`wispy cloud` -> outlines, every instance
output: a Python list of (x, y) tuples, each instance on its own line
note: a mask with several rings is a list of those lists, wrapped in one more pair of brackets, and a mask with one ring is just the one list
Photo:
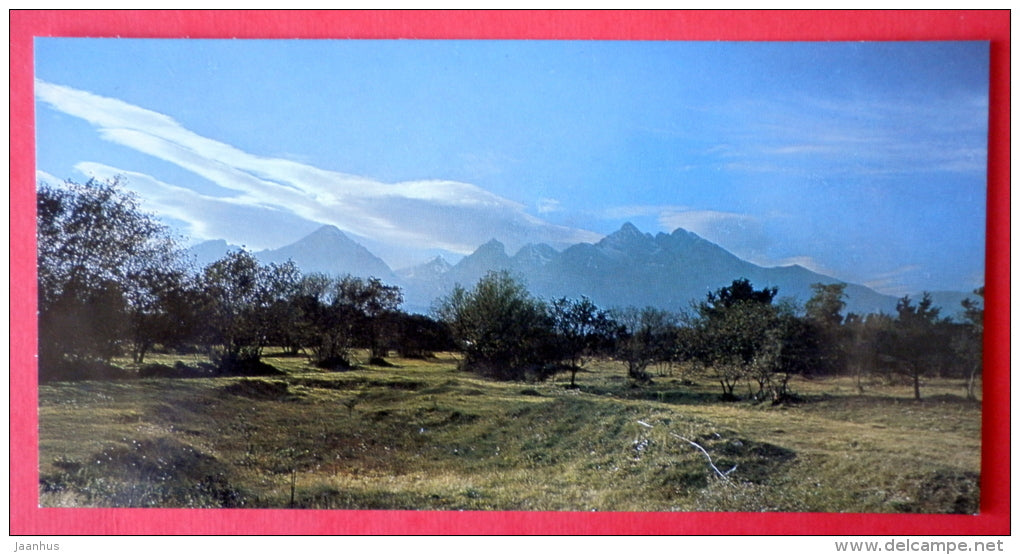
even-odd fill
[(666, 208), (658, 214), (660, 224), (667, 229), (674, 229), (680, 227), (693, 232), (723, 247), (737, 255), (753, 262), (770, 265), (765, 254), (770, 242), (760, 219), (751, 215), (709, 210), (693, 210)]
[[(599, 213), (599, 216), (607, 219), (614, 220), (649, 216), (658, 217), (662, 214), (680, 212), (690, 209), (682, 206), (662, 205), (623, 205), (607, 207)], [(670, 223), (659, 218), (660, 224), (671, 230)]]
[[(245, 239), (267, 235), (231, 231), (238, 220), (276, 222), (289, 219), (318, 224), (331, 224), (356, 235), (406, 247), (439, 248), (461, 253), (469, 252), (487, 238), (496, 237), (511, 246), (540, 241), (558, 245), (597, 240), (597, 233), (555, 225), (527, 213), (523, 205), (491, 193), (473, 184), (443, 180), (429, 180), (385, 183), (368, 178), (326, 170), (290, 160), (255, 155), (188, 130), (168, 116), (114, 99), (39, 80), (35, 81), (37, 98), (55, 109), (90, 122), (104, 139), (177, 165), (220, 187), (222, 195), (202, 194), (193, 189), (168, 184), (139, 173), (88, 163), (79, 166), (82, 171), (129, 174), (131, 186), (137, 188), (159, 212), (187, 223), (188, 229), (199, 238)], [(279, 246), (270, 244), (251, 247)]]
[(810, 256), (796, 256), (782, 259), (777, 261), (771, 265), (778, 266), (785, 266), (798, 265), (814, 272), (830, 276), (834, 276), (836, 272), (819, 261), (815, 258)]
[(922, 271), (921, 265), (912, 264), (903, 266), (881, 273), (866, 281), (862, 284), (882, 293), (893, 295), (902, 295), (909, 294), (914, 292), (908, 284), (914, 282), (912, 274)]
[(770, 249), (776, 245), (767, 229), (768, 221), (773, 218), (784, 218), (788, 216), (777, 213), (760, 216), (713, 210), (697, 210), (682, 206), (633, 205), (617, 207), (607, 210), (606, 214), (612, 218), (623, 218), (649, 216), (655, 217), (662, 228), (668, 231), (683, 228), (723, 247), (739, 257), (764, 267), (799, 265), (816, 272), (833, 276), (837, 273), (813, 256), (802, 255), (777, 258), (770, 255)]
[(541, 198), (538, 202), (536, 207), (539, 213), (548, 213), (555, 212), (560, 210), (560, 201), (555, 199), (547, 198)]
[(83, 162), (76, 165), (76, 169), (84, 175), (100, 179), (123, 178), (129, 188), (139, 194), (142, 209), (174, 223), (180, 228), (181, 232), (194, 239), (224, 239), (231, 243), (253, 248), (274, 246), (274, 230), (291, 229), (311, 231), (315, 225), (287, 211), (253, 205), (235, 197), (218, 197), (200, 193), (190, 189), (166, 183), (146, 174), (92, 162)]
[(64, 181), (60, 179), (47, 172), (40, 170), (36, 170), (36, 179), (38, 183), (45, 183), (51, 185), (57, 185)]
[(719, 127), (717, 140), (726, 147), (706, 147), (705, 154), (717, 157), (727, 169), (741, 172), (802, 174), (822, 170), (827, 175), (892, 175), (936, 172), (979, 173), (986, 170), (986, 142), (987, 102), (981, 98), (946, 97), (938, 101), (918, 102), (906, 98), (899, 102), (845, 99), (841, 101), (800, 96), (795, 98), (748, 101), (719, 110), (732, 124)]

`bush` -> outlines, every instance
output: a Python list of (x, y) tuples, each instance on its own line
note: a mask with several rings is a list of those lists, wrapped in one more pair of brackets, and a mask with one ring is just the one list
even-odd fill
[(217, 358), (216, 363), (217, 373), (222, 376), (266, 376), (283, 375), (283, 372), (257, 358), (231, 356), (230, 354)]
[(530, 295), (523, 284), (505, 271), (489, 273), (478, 282), (471, 292), (457, 286), (450, 295), (440, 300), (435, 311), (438, 317), (449, 326), (460, 349), (465, 354), (462, 369), (501, 380), (546, 379), (551, 373), (545, 369), (559, 357), (554, 346), (552, 323), (544, 304)]
[(160, 378), (180, 377), (176, 368), (168, 365), (155, 363), (149, 363), (138, 368), (138, 376), (141, 378), (151, 378), (155, 377)]
[(349, 370), (354, 367), (346, 357), (337, 356), (333, 356), (315, 362), (315, 366), (322, 369), (336, 371), (345, 370)]
[(39, 378), (40, 382), (59, 381), (101, 380), (124, 379), (132, 377), (128, 371), (112, 364), (99, 360), (78, 359), (74, 360), (60, 359), (56, 360), (40, 361), (39, 368)]

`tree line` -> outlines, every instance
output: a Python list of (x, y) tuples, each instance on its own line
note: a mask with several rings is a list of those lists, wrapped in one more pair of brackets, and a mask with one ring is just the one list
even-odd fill
[(784, 402), (791, 398), (790, 380), (794, 375), (811, 376), (851, 374), (863, 391), (866, 375), (909, 380), (919, 400), (921, 382), (928, 376), (966, 378), (968, 397), (974, 398), (975, 381), (981, 370), (982, 306), (974, 300), (964, 301), (965, 322), (942, 316), (927, 292), (916, 302), (907, 295), (899, 300), (895, 314), (844, 315), (846, 284), (814, 284), (813, 295), (802, 307), (791, 301), (778, 299), (777, 287), (756, 288), (746, 279), (738, 279), (692, 304), (691, 310), (679, 314), (653, 307), (601, 310), (587, 298), (544, 301), (530, 295), (523, 283), (505, 271), (487, 274), (471, 291), (459, 287), (438, 302), (435, 314), (452, 329), (465, 369), (503, 379), (543, 379), (562, 371), (570, 371), (572, 386), (576, 375), (593, 358), (614, 358), (625, 365), (628, 377), (637, 384), (652, 380), (652, 365), (677, 365), (695, 369), (719, 383), (721, 397), (734, 400), (738, 384), (749, 384), (749, 397), (759, 401)]
[(205, 352), (211, 361), (208, 371), (220, 374), (253, 374), (268, 370), (261, 359), (267, 346), (283, 347), (291, 355), (303, 354), (321, 368), (350, 367), (353, 349), (367, 348), (373, 358), (382, 359), (390, 349), (410, 357), (452, 348), (452, 340), (444, 325), (425, 316), (401, 312), (402, 291), (377, 279), (301, 273), (293, 263), (263, 264), (248, 250), (236, 250), (201, 268), (194, 268), (167, 228), (141, 209), (137, 197), (123, 189), (118, 181), (91, 180), (83, 184), (67, 182), (60, 186), (40, 185), (37, 192), (38, 308), (39, 320), (39, 370), (41, 380), (100, 376), (112, 370), (108, 363), (115, 356), (128, 355), (140, 366), (153, 348)]
[(153, 349), (198, 350), (209, 355), (210, 373), (251, 374), (268, 370), (262, 358), (265, 347), (273, 346), (327, 369), (350, 368), (354, 349), (367, 349), (373, 363), (382, 364), (391, 350), (410, 358), (448, 349), (462, 352), (462, 369), (504, 380), (546, 379), (558, 373), (569, 373), (572, 387), (592, 358), (616, 359), (626, 367), (627, 376), (637, 384), (651, 381), (653, 365), (684, 365), (716, 380), (722, 396), (735, 399), (738, 384), (746, 383), (753, 399), (778, 403), (790, 398), (789, 380), (794, 375), (852, 374), (863, 389), (867, 375), (901, 376), (912, 384), (916, 398), (926, 375), (966, 378), (970, 397), (981, 369), (982, 307), (976, 300), (964, 301), (962, 322), (943, 316), (927, 294), (899, 299), (895, 314), (845, 314), (845, 284), (814, 284), (814, 295), (802, 306), (779, 298), (777, 288), (757, 288), (746, 279), (737, 279), (677, 313), (654, 307), (603, 309), (587, 298), (543, 300), (530, 295), (524, 281), (506, 272), (491, 272), (469, 289), (459, 285), (436, 301), (430, 316), (401, 312), (402, 291), (375, 278), (301, 273), (293, 263), (263, 264), (247, 250), (234, 251), (201, 268), (194, 268), (166, 227), (140, 209), (138, 199), (115, 180), (38, 187), (39, 365), (41, 380), (95, 376), (115, 356), (129, 354), (139, 366)]

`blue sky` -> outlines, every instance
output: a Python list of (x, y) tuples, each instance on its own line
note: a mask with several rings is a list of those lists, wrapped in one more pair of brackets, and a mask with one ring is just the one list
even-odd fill
[(220, 238), (255, 249), (283, 246), (325, 224), (334, 224), (398, 269), (444, 252), (451, 261), (495, 237), (513, 250), (531, 241), (560, 247), (601, 237), (628, 221), (651, 233), (684, 227), (755, 263), (769, 266), (795, 264), (895, 295), (945, 289), (968, 291), (983, 283), (988, 69), (988, 43), (736, 43), (524, 41), (296, 41), (40, 38), (36, 40), (37, 170), (44, 181), (121, 175), (149, 209), (194, 241)]

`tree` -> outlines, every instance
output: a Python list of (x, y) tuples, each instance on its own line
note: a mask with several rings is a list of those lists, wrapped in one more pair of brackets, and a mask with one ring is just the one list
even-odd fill
[(296, 296), (291, 300), (289, 313), (295, 318), (291, 334), (294, 341), (311, 350), (312, 359), (316, 365), (326, 368), (345, 368), (351, 365), (351, 350), (358, 346), (368, 347), (374, 360), (381, 360), (387, 353), (394, 337), (399, 334), (400, 323), (397, 308), (402, 301), (402, 293), (398, 287), (386, 285), (376, 278), (365, 279), (349, 275), (334, 277), (316, 273), (304, 276), (298, 283)]
[(542, 302), (532, 297), (523, 283), (505, 271), (488, 273), (469, 291), (458, 285), (450, 294), (438, 300), (433, 311), (437, 318), (449, 325), (458, 346), (465, 356), (462, 366), (467, 370), (505, 380), (519, 380), (532, 376), (542, 379), (548, 377), (551, 363), (556, 356), (552, 347), (552, 323)]
[(449, 328), (446, 324), (421, 314), (410, 314), (399, 312), (394, 315), (399, 329), (399, 337), (396, 344), (400, 356), (407, 358), (426, 358), (439, 351), (449, 351), (455, 348), (453, 337)]
[(912, 382), (915, 400), (921, 400), (920, 389), (921, 379), (931, 371), (937, 369), (947, 361), (949, 341), (949, 320), (941, 317), (939, 307), (935, 306), (932, 297), (928, 292), (924, 292), (921, 299), (915, 304), (908, 296), (901, 297), (896, 306), (897, 316), (890, 330), (884, 335), (879, 345), (881, 359), (891, 365), (893, 370), (907, 375)]
[(261, 265), (251, 252), (237, 250), (206, 266), (203, 271), (202, 284), (208, 300), (206, 317), (209, 325), (210, 340), (220, 347), (212, 353), (212, 358), (226, 371), (247, 371), (259, 362), (264, 348), (270, 343), (279, 324), (277, 318), (281, 304), (294, 296), (297, 289), (299, 273), (293, 263)]
[(194, 276), (182, 270), (166, 268), (144, 273), (138, 277), (147, 285), (144, 289), (135, 291), (128, 299), (128, 312), (132, 358), (136, 364), (143, 364), (145, 355), (159, 343), (166, 347), (179, 347), (189, 341), (197, 339), (200, 319), (201, 292)]
[(737, 279), (730, 285), (708, 293), (706, 299), (695, 306), (697, 317), (693, 323), (698, 333), (691, 335), (692, 343), (685, 348), (687, 356), (712, 369), (722, 388), (724, 398), (732, 399), (735, 386), (742, 378), (752, 378), (759, 382), (759, 395), (764, 392), (772, 373), (779, 368), (785, 335), (781, 331), (778, 312), (772, 301), (778, 291), (775, 287), (755, 290), (747, 279)]
[(742, 278), (733, 281), (731, 285), (723, 287), (714, 292), (709, 292), (706, 299), (698, 307), (698, 312), (703, 316), (711, 316), (741, 304), (750, 302), (762, 305), (770, 305), (779, 291), (777, 287), (767, 287), (760, 290), (755, 290), (749, 280)]
[(564, 297), (553, 301), (549, 306), (555, 336), (557, 352), (571, 374), (571, 388), (576, 387), (576, 375), (595, 354), (607, 351), (612, 344), (618, 327), (608, 313), (600, 309), (588, 298), (568, 299)]
[(303, 322), (307, 331), (306, 344), (311, 350), (313, 362), (319, 367), (334, 369), (351, 367), (350, 353), (355, 343), (355, 336), (361, 325), (361, 315), (349, 304), (344, 302), (337, 281), (322, 275), (321, 281), (315, 285), (316, 289), (303, 296)]
[(844, 349), (846, 341), (846, 330), (843, 326), (844, 318), (842, 312), (846, 305), (845, 283), (826, 284), (816, 283), (811, 286), (815, 293), (805, 304), (805, 316), (804, 327), (799, 330), (799, 336), (802, 340), (803, 354), (811, 363), (810, 368), (805, 368), (805, 372), (825, 374), (834, 372), (846, 366), (846, 353)]
[(775, 311), (764, 335), (760, 350), (755, 356), (752, 364), (759, 386), (756, 396), (759, 400), (768, 399), (775, 405), (790, 399), (789, 381), (793, 375), (807, 375), (830, 363), (830, 353), (837, 348), (828, 342), (819, 329), (817, 322), (805, 317), (798, 317), (795, 305), (782, 302), (775, 306)]
[[(106, 181), (91, 179), (84, 184), (68, 181), (58, 186), (41, 183), (37, 191), (37, 234), (39, 301), (39, 353), (40, 375), (46, 378), (67, 362), (106, 361), (119, 352), (123, 339), (132, 335), (131, 325), (144, 325), (145, 317), (161, 312), (166, 287), (178, 275), (181, 264), (177, 247), (166, 227), (153, 216), (142, 211), (136, 196), (122, 188), (120, 179)], [(136, 328), (133, 332), (146, 333)]]
[(348, 275), (341, 278), (336, 284), (337, 292), (336, 302), (346, 305), (361, 318), (365, 339), (372, 358), (381, 359), (387, 355), (388, 348), (382, 337), (388, 320), (387, 315), (395, 312), (404, 299), (400, 287), (385, 285), (378, 278), (372, 277), (364, 279)]
[(362, 324), (360, 317), (350, 305), (343, 302), (338, 279), (321, 273), (304, 274), (298, 281), (294, 295), (290, 298), (288, 313), (290, 320), (281, 338), (290, 352), (296, 353), (306, 349), (313, 363), (324, 368), (345, 368), (350, 366), (350, 351), (354, 346), (356, 332)]
[(845, 365), (854, 377), (856, 386), (859, 393), (864, 393), (864, 377), (875, 368), (879, 366), (879, 346), (883, 337), (892, 333), (893, 318), (885, 313), (870, 314), (863, 317), (855, 313), (849, 313), (845, 319), (845, 328), (846, 332), (844, 339)]
[(651, 381), (651, 376), (647, 371), (648, 366), (655, 362), (672, 358), (672, 348), (677, 326), (677, 316), (670, 312), (652, 307), (640, 309), (630, 307), (612, 312), (613, 319), (619, 324), (617, 335), (616, 356), (627, 364), (628, 376), (637, 383), (646, 383)]
[(983, 362), (983, 335), (984, 313), (983, 301), (984, 297), (984, 285), (973, 292), (982, 299), (979, 301), (969, 298), (963, 300), (961, 304), (964, 309), (964, 317), (966, 325), (962, 329), (954, 338), (954, 348), (962, 362), (968, 370), (966, 393), (968, 399), (976, 399), (975, 390), (977, 376), (981, 375)]
[(815, 283), (810, 286), (814, 292), (812, 296), (805, 304), (805, 311), (808, 319), (823, 325), (831, 327), (836, 327), (843, 323), (842, 311), (846, 306), (845, 283), (824, 284), (820, 283)]

